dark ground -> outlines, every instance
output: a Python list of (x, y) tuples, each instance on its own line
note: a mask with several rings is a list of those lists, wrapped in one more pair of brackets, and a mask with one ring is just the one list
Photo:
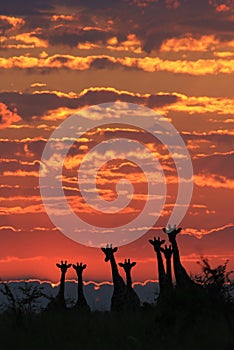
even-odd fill
[(125, 350), (129, 349), (188, 350), (234, 350), (234, 310), (232, 302), (201, 300), (185, 295), (180, 295), (173, 298), (163, 306), (153, 307), (149, 305), (136, 312), (111, 313), (107, 312), (95, 312), (88, 314), (80, 314), (74, 310), (69, 310), (53, 312), (44, 311), (39, 314), (30, 314), (22, 315), (8, 312), (0, 315), (0, 339), (1, 349), (34, 349), (47, 350), (55, 349), (59, 350), (92, 349)]

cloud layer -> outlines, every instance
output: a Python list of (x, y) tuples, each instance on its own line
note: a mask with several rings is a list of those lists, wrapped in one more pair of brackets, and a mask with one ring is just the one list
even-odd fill
[[(233, 268), (234, 263), (232, 250), (233, 214), (232, 209), (234, 181), (233, 163), (234, 135), (233, 102), (234, 53), (233, 26), (234, 6), (233, 1), (203, 0), (194, 1), (172, 0), (128, 0), (112, 1), (70, 0), (66, 2), (50, 0), (28, 1), (9, 0), (1, 5), (0, 26), (0, 71), (1, 75), (0, 98), (0, 237), (0, 273), (4, 270), (4, 278), (22, 277), (57, 278), (54, 264), (56, 259), (86, 259), (91, 268), (89, 279), (110, 279), (108, 266), (103, 263), (100, 252), (80, 245), (68, 240), (51, 223), (42, 204), (39, 187), (39, 170), (42, 152), (49, 137), (59, 124), (74, 113), (92, 105), (117, 101), (135, 103), (152, 109), (167, 118), (176, 128), (185, 142), (192, 159), (194, 171), (194, 191), (190, 207), (182, 223), (185, 234), (179, 238), (183, 262), (191, 272), (197, 268), (196, 262), (201, 254), (209, 256), (213, 264), (228, 257)], [(147, 198), (146, 180), (138, 166), (124, 158), (105, 163), (105, 152), (94, 152), (90, 162), (103, 161), (97, 177), (98, 191), (108, 202), (117, 198), (116, 184), (119, 179), (126, 178), (134, 185), (135, 197), (121, 214), (103, 217), (97, 212), (91, 210), (82, 198), (77, 183), (77, 170), (85, 154), (101, 141), (117, 137), (136, 139), (149, 149), (161, 164), (167, 183), (167, 198), (157, 225), (144, 237), (121, 249), (119, 258), (132, 257), (137, 259), (136, 280), (156, 279), (155, 258), (146, 241), (154, 235), (161, 235), (160, 228), (164, 226), (173, 208), (178, 188), (178, 179), (173, 157), (180, 157), (179, 151), (171, 155), (162, 144), (143, 131), (119, 126), (115, 128), (96, 129), (89, 131), (79, 140), (75, 142), (64, 163), (63, 184), (67, 198), (74, 211), (85, 219), (107, 227), (136, 217), (142, 209)], [(69, 138), (58, 141), (51, 159), (56, 165), (59, 160), (59, 149), (66, 147)], [(138, 152), (135, 156), (136, 163), (141, 157), (149, 167), (146, 153)], [(60, 204), (55, 188), (50, 188), (51, 194), (57, 201), (57, 211)], [(87, 193), (92, 199), (93, 193), (87, 177)], [(43, 265), (48, 273), (44, 276), (39, 269)], [(136, 227), (136, 231), (144, 228)]]

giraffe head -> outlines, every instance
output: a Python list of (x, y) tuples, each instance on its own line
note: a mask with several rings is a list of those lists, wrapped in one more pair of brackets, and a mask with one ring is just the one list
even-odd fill
[(61, 264), (58, 264), (57, 262), (56, 266), (60, 269), (62, 273), (66, 273), (67, 272), (67, 268), (68, 269), (73, 265), (71, 264), (67, 264), (67, 261), (61, 261)]
[(86, 269), (87, 265), (82, 263), (83, 262), (79, 263), (77, 261), (77, 263), (72, 265), (73, 269), (76, 271), (77, 275), (80, 274), (82, 274), (83, 270)]
[(182, 228), (179, 228), (177, 229), (175, 224), (172, 228), (169, 223), (168, 228), (163, 228), (164, 233), (168, 234), (169, 241), (171, 242), (175, 241), (176, 237), (177, 234), (181, 232)]
[(170, 259), (173, 253), (173, 250), (171, 245), (167, 246), (166, 244), (165, 246), (160, 248), (162, 252), (163, 252), (166, 259)]
[(149, 240), (149, 243), (153, 245), (155, 252), (160, 252), (161, 248), (161, 247), (165, 242), (165, 240), (164, 239), (160, 239), (160, 237), (157, 238), (157, 240), (155, 236), (153, 240)]
[(131, 262), (129, 258), (128, 261), (126, 258), (124, 262), (125, 263), (119, 263), (119, 266), (123, 268), (125, 271), (126, 272), (130, 272), (133, 266), (134, 267), (136, 264), (136, 262)]
[(111, 243), (110, 245), (107, 244), (106, 248), (101, 248), (101, 249), (104, 253), (106, 257), (105, 258), (105, 262), (107, 262), (112, 258), (113, 258), (115, 251), (116, 253), (118, 249), (117, 247), (113, 248), (112, 247)]

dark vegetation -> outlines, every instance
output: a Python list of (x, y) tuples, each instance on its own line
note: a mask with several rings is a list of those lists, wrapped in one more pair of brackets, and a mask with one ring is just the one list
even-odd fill
[(79, 312), (75, 309), (53, 310), (43, 310), (39, 313), (35, 313), (35, 307), (43, 292), (38, 288), (29, 287), (26, 282), (22, 288), (21, 296), (17, 298), (6, 283), (2, 283), (1, 290), (7, 297), (8, 303), (4, 311), (0, 316), (0, 339), (1, 349), (83, 349), (152, 349), (165, 350), (170, 349), (186, 350), (211, 349), (228, 350), (234, 349), (234, 305), (230, 293), (233, 285), (230, 277), (231, 271), (227, 271), (227, 262), (215, 268), (211, 267), (207, 259), (202, 258), (200, 265), (202, 269), (201, 274), (193, 277), (195, 282), (202, 285), (202, 294), (199, 288), (196, 292), (177, 288), (160, 303), (154, 305), (144, 304), (138, 311), (124, 312), (98, 312), (86, 313)]

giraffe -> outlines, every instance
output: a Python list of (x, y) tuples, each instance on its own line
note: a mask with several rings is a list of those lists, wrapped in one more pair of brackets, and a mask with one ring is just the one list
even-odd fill
[(130, 259), (125, 259), (124, 263), (119, 263), (119, 266), (123, 268), (125, 272), (126, 276), (126, 279), (127, 287), (132, 294), (133, 295), (135, 295), (136, 302), (140, 307), (140, 300), (137, 294), (134, 290), (132, 286), (131, 270), (136, 264), (136, 262), (131, 262)]
[(162, 248), (161, 247), (165, 242), (165, 240), (160, 239), (160, 237), (157, 238), (157, 240), (155, 236), (153, 240), (149, 240), (149, 243), (153, 246), (157, 257), (158, 267), (159, 285), (160, 291), (158, 299), (158, 303), (159, 302), (167, 295), (170, 290), (168, 283), (167, 275), (166, 275), (163, 261), (161, 251)]
[(83, 292), (83, 280), (82, 278), (83, 270), (86, 269), (87, 265), (86, 264), (82, 264), (82, 261), (81, 263), (77, 263), (72, 265), (73, 269), (76, 271), (78, 280), (78, 287), (77, 285), (78, 291), (78, 297), (77, 302), (75, 307), (80, 311), (85, 312), (90, 312), (90, 308), (87, 302)]
[(60, 265), (57, 262), (56, 266), (61, 270), (61, 275), (59, 289), (57, 296), (51, 300), (47, 307), (47, 309), (66, 309), (66, 305), (64, 293), (65, 291), (65, 277), (67, 270), (73, 265), (71, 264), (67, 264), (67, 261), (63, 262), (62, 260)]
[(166, 273), (167, 281), (169, 288), (173, 288), (172, 277), (171, 263), (171, 259), (173, 252), (172, 247), (170, 244), (169, 246), (165, 245), (165, 246), (160, 248), (164, 255), (166, 262)]
[(187, 273), (181, 262), (179, 250), (176, 239), (177, 234), (181, 233), (182, 228), (176, 228), (175, 224), (173, 228), (169, 225), (168, 224), (168, 228), (163, 228), (163, 232), (167, 234), (173, 250), (173, 260), (174, 270), (176, 281), (176, 283), (177, 287), (182, 288), (189, 288), (198, 287), (198, 285), (194, 282), (192, 280)]
[(118, 249), (117, 247), (113, 248), (112, 249), (112, 245), (107, 245), (106, 248), (101, 248), (101, 249), (105, 255), (105, 262), (111, 261), (110, 262), (112, 273), (112, 277), (114, 289), (113, 294), (111, 300), (111, 311), (117, 311), (132, 310), (136, 309), (139, 305), (138, 306), (138, 302), (133, 294), (134, 293), (131, 293), (129, 289), (124, 282), (118, 271), (118, 267), (115, 260), (114, 253), (116, 253)]
[(125, 259), (124, 263), (119, 263), (119, 266), (123, 268), (125, 272), (126, 276), (127, 287), (132, 288), (132, 283), (131, 272), (132, 266), (133, 268), (136, 264), (136, 262), (130, 262), (130, 259)]

